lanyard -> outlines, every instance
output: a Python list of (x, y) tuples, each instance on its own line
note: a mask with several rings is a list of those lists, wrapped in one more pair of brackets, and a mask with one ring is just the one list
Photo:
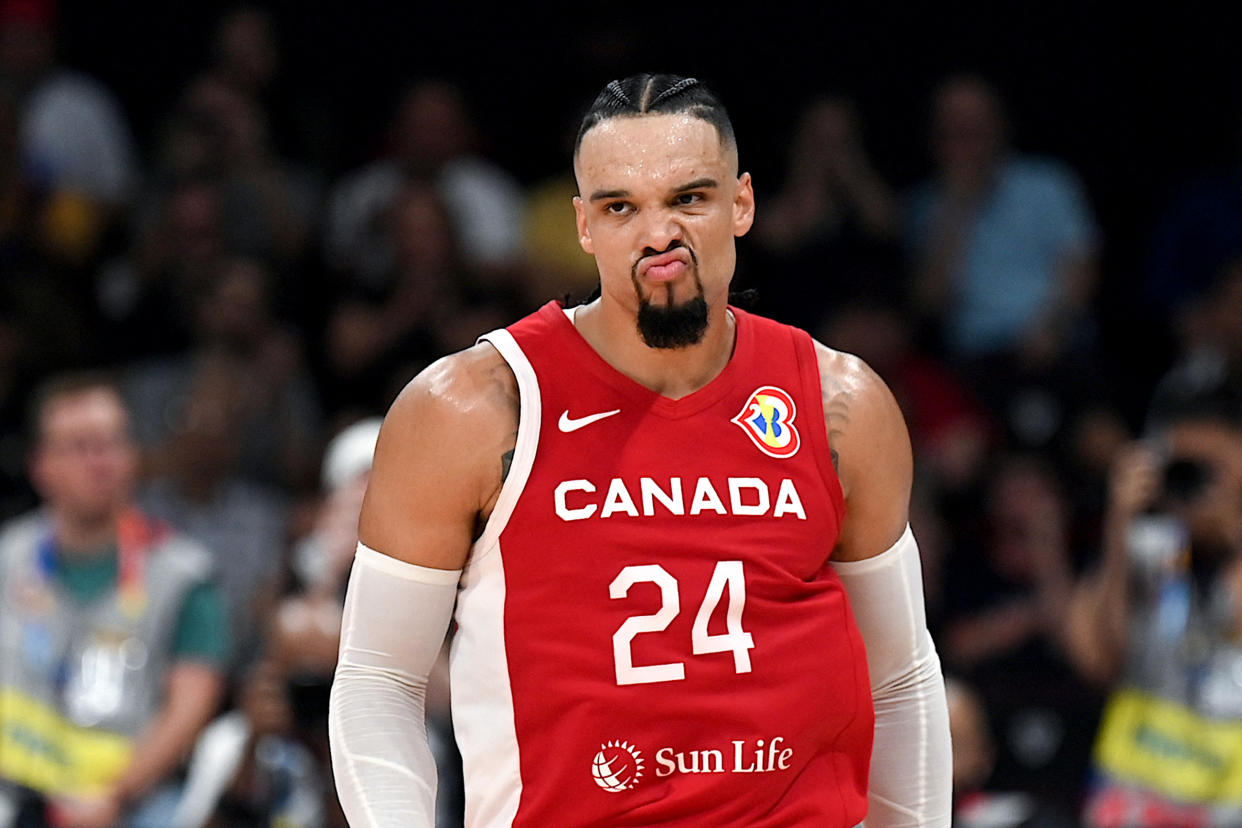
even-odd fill
[[(129, 617), (140, 615), (146, 605), (145, 565), (147, 553), (151, 545), (162, 537), (164, 532), (160, 526), (150, 521), (136, 509), (128, 508), (119, 516), (117, 524), (118, 572), (117, 592), (120, 609)], [(42, 535), (37, 547), (37, 563), (40, 574), (49, 583), (54, 581), (59, 569), (54, 534), (50, 527)]]

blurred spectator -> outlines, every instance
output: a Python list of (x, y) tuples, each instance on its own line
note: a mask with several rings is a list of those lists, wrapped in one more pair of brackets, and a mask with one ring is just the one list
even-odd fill
[(128, 416), (117, 389), (105, 378), (76, 375), (55, 378), (36, 397), (31, 474), (45, 508), (6, 524), (0, 532), (0, 583), (5, 611), (0, 614), (0, 797), (19, 801), (18, 826), (165, 826), (176, 797), (176, 769), (221, 700), (227, 637), (221, 597), (209, 581), (211, 558), (197, 545), (152, 521), (130, 504), (139, 458), (128, 432)]
[(222, 235), (229, 252), (264, 258), (274, 263), (296, 261), (303, 253), (318, 204), (318, 187), (309, 173), (277, 155), (271, 143), (267, 118), (258, 103), (225, 82), (207, 74), (189, 84), (166, 130), (159, 170), (162, 181), (177, 182), (198, 177), (217, 183), (222, 199)]
[(93, 240), (133, 193), (138, 173), (134, 156), (133, 143), (123, 111), (111, 93), (92, 78), (60, 67), (56, 62), (55, 21), (57, 11), (55, 0), (3, 0), (0, 4), (0, 85), (17, 99), (20, 109), (20, 145), (24, 173), (36, 187), (60, 200), (61, 220), (76, 222), (77, 232)]
[(994, 765), (995, 747), (984, 707), (978, 696), (964, 681), (948, 676), (946, 686), (953, 751), (954, 826), (958, 828), (1073, 828), (1077, 823), (1046, 803), (1041, 804), (1028, 794), (1020, 791), (996, 791), (988, 785)]
[(994, 722), (999, 739), (992, 782), (1001, 790), (1027, 791), (1039, 802), (1072, 805), (1078, 801), (1086, 775), (1098, 704), (1089, 686), (1079, 680), (1064, 652), (1062, 624), (1074, 583), (1074, 562), (1069, 544), (1071, 510), (1054, 471), (1040, 459), (1022, 456), (1003, 456), (987, 481), (982, 521), (964, 531), (949, 558), (945, 575), (946, 609), (938, 640), (944, 661), (977, 689)]
[(1096, 782), (1083, 819), (1090, 826), (1234, 826), (1242, 820), (1242, 630), (1242, 432), (1237, 401), (1227, 417), (1214, 404), (1203, 409), (1187, 404), (1178, 412), (1166, 412), (1160, 433), (1127, 449), (1114, 468), (1103, 538), (1103, 559), (1098, 570), (1082, 580), (1066, 621), (1072, 656), (1084, 675), (1112, 690), (1095, 747)]
[(417, 371), (442, 355), (470, 346), (478, 335), (503, 323), (503, 309), (496, 308), (499, 296), (480, 287), (464, 259), (447, 208), (435, 187), (411, 181), (393, 195), (385, 217), (386, 233), (392, 244), (393, 257), (382, 286), (367, 290), (359, 286), (349, 290), (332, 311), (328, 331), (329, 395), (338, 407), (358, 407), (367, 412), (385, 410), (397, 392)]
[(910, 205), (910, 242), (915, 263), (914, 301), (924, 315), (942, 326), (950, 355), (977, 398), (998, 419), (1010, 441), (1024, 450), (1050, 450), (1071, 440), (1085, 411), (1097, 410), (1109, 397), (1111, 375), (1103, 369), (1096, 348), (1091, 302), (1096, 280), (1096, 231), (1078, 179), (1059, 162), (1015, 154), (1008, 146), (1007, 129), (999, 98), (991, 86), (976, 77), (958, 77), (943, 83), (934, 97), (933, 143), (939, 171), (937, 178), (916, 190)]
[[(207, 74), (250, 101), (264, 116), (272, 129), (271, 143), (280, 153), (309, 164), (321, 172), (331, 167), (337, 147), (334, 114), (311, 67), (301, 64), (284, 71), (287, 64), (281, 42), (281, 20), (268, 8), (244, 4), (229, 9), (221, 16), (212, 38), (211, 59)], [(335, 74), (340, 71), (335, 61), (324, 61), (323, 71)], [(321, 43), (311, 47), (318, 53)]]
[(139, 220), (138, 237), (127, 257), (106, 263), (99, 273), (97, 291), (100, 314), (106, 326), (109, 357), (119, 361), (182, 350), (190, 344), (190, 333), (195, 327), (193, 305), (226, 254), (222, 224), (223, 198), (218, 186), (205, 178), (190, 178), (156, 195), (146, 208), (150, 214)]
[(137, 435), (147, 454), (149, 480), (140, 497), (145, 507), (204, 544), (215, 555), (228, 604), (240, 631), (236, 666), (242, 666), (258, 647), (257, 604), (274, 586), (286, 535), (287, 491), (304, 486), (314, 466), (320, 416), (314, 390), (302, 365), (298, 342), (270, 318), (267, 273), (254, 261), (238, 259), (227, 262), (198, 300), (195, 349), (181, 356), (138, 364), (127, 379), (126, 390), (134, 408)]
[[(6, 394), (28, 390), (21, 381), (35, 379), (81, 363), (91, 347), (89, 341), (94, 332), (90, 316), (88, 291), (82, 290), (81, 259), (93, 251), (100, 226), (85, 213), (76, 211), (83, 198), (79, 195), (46, 191), (32, 176), (22, 156), (18, 101), (0, 78), (0, 316), (6, 342), (0, 349), (0, 386), (18, 383), (0, 390), (0, 408), (17, 400), (5, 400)], [(0, 23), (0, 41), (8, 36)]]
[(1019, 155), (1010, 151), (1002, 103), (991, 85), (977, 77), (955, 77), (941, 84), (933, 100), (933, 150), (938, 170), (936, 178), (916, 190), (911, 199), (909, 237), (915, 268), (914, 298), (923, 313), (943, 321), (949, 350), (961, 359), (1010, 352), (1027, 364), (1047, 364), (1071, 348), (1082, 335), (1096, 279), (1096, 230), (1080, 183), (1071, 171), (1057, 161)]
[(1158, 221), (1152, 241), (1143, 298), (1162, 315), (1175, 315), (1183, 309), (1187, 301), (1203, 295), (1229, 263), (1242, 257), (1242, 123), (1239, 123), (1235, 138), (1235, 159), (1231, 167), (1199, 178), (1186, 184), (1174, 198)]
[(176, 350), (188, 344), (184, 332), (193, 328), (193, 302), (226, 256), (244, 256), (264, 261), (271, 269), (272, 289), (281, 297), (306, 294), (305, 268), (298, 269), (301, 280), (296, 285), (285, 275), (302, 262), (318, 208), (319, 187), (310, 173), (275, 155), (269, 144), (265, 117), (253, 101), (224, 83), (207, 75), (190, 84), (164, 128), (153, 182), (135, 211), (136, 240), (128, 256), (107, 263), (98, 273), (96, 293), (100, 315), (108, 325), (115, 360)]
[(391, 156), (365, 167), (339, 183), (331, 197), (328, 219), (327, 256), (331, 267), (373, 289), (384, 281), (396, 258), (395, 242), (383, 217), (408, 182), (421, 181), (433, 184), (442, 196), (468, 264), (489, 276), (505, 276), (520, 264), (524, 222), (522, 192), (513, 177), (477, 154), (477, 132), (465, 109), (460, 90), (444, 81), (423, 81), (405, 91), (391, 127)]
[[(292, 563), (298, 586), (281, 600), (269, 623), (265, 657), (248, 678), (241, 697), (249, 743), (238, 761), (239, 771), (222, 802), (220, 814), (228, 816), (228, 825), (265, 824), (280, 815), (289, 826), (345, 824), (328, 779), (330, 769), (326, 725), (329, 690), (339, 647), (344, 593), (357, 543), (357, 525), (380, 424), (376, 417), (347, 426), (329, 445), (323, 460), (324, 497), (313, 532), (297, 546)], [(449, 723), (447, 672), (442, 664), (429, 694), (429, 729), (440, 770), (440, 826), (462, 825), (461, 774)], [(316, 807), (309, 809), (306, 790), (315, 791)], [(286, 815), (300, 808), (302, 816)]]
[(255, 102), (261, 102), (276, 78), (280, 68), (280, 57), (276, 39), (275, 25), (269, 12), (260, 7), (243, 5), (226, 13), (219, 22), (212, 43), (212, 66), (209, 74)]
[(313, 476), (320, 444), (320, 413), (317, 394), (305, 366), (301, 342), (272, 316), (271, 276), (262, 263), (246, 258), (222, 260), (198, 293), (194, 313), (194, 347), (181, 355), (142, 362), (132, 370), (125, 386), (135, 414), (135, 432), (141, 445), (151, 456), (154, 474), (164, 473), (167, 454), (179, 451), (175, 444), (198, 397), (211, 400), (220, 411), (200, 410), (204, 415), (231, 426), (230, 440), (236, 443), (233, 463), (225, 471), (231, 476), (291, 491), (307, 487)]
[(839, 305), (828, 317), (819, 331), (822, 341), (862, 358), (888, 382), (905, 415), (915, 453), (920, 459), (920, 480), (935, 490), (961, 491), (978, 482), (988, 453), (999, 442), (994, 423), (969, 392), (946, 367), (915, 347), (913, 325), (890, 304), (867, 299)]
[(1242, 399), (1242, 258), (1237, 258), (1227, 264), (1202, 291), (1185, 299), (1179, 322), (1179, 355), (1171, 368), (1159, 382), (1153, 397), (1150, 415), (1158, 421), (1167, 409), (1175, 410), (1182, 401), (1222, 395), (1226, 399)]
[(899, 299), (899, 259), (896, 241), (896, 207), (890, 188), (877, 173), (867, 155), (857, 112), (852, 102), (838, 96), (815, 99), (804, 110), (792, 139), (783, 188), (757, 214), (754, 234), (771, 259), (770, 267), (781, 276), (780, 294), (788, 304), (771, 310), (785, 321), (806, 327), (815, 325), (826, 308), (862, 296), (883, 300)]

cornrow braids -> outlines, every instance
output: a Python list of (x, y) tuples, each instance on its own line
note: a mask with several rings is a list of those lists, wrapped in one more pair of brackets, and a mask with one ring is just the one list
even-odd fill
[(712, 91), (698, 79), (669, 74), (644, 73), (609, 82), (595, 99), (583, 118), (576, 138), (574, 154), (578, 153), (584, 136), (590, 129), (602, 122), (617, 117), (634, 117), (649, 114), (669, 114), (686, 113), (711, 123), (716, 129), (723, 145), (737, 146), (731, 122), (722, 103)]
[(626, 107), (633, 107), (631, 100), (621, 87), (619, 81), (614, 80), (605, 87), (605, 92), (611, 93), (620, 104)]
[(689, 87), (699, 83), (696, 78), (684, 78), (658, 94), (650, 103), (647, 108), (648, 111), (655, 108), (663, 100), (679, 94)]

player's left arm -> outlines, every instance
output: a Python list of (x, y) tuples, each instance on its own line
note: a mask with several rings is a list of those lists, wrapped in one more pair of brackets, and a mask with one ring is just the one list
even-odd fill
[(816, 344), (829, 444), (846, 501), (845, 517), (832, 562), (848, 594), (858, 628), (865, 642), (875, 713), (875, 731), (869, 788), (868, 828), (895, 828), (899, 826), (949, 826), (951, 821), (951, 751), (944, 685), (939, 660), (926, 624), (919, 553), (907, 520), (913, 473), (912, 449), (903, 416), (887, 385), (861, 359)]

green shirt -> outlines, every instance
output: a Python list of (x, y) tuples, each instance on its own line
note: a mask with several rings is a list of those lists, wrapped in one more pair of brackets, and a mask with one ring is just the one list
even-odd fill
[[(192, 587), (187, 593), (179, 615), (171, 646), (171, 661), (185, 660), (203, 662), (223, 670), (226, 666), (229, 646), (228, 639), (227, 618), (221, 593), (215, 583), (205, 582)], [(115, 585), (119, 577), (118, 550), (113, 544), (100, 550), (81, 554), (65, 554), (57, 549), (56, 570), (58, 579), (65, 590), (76, 602), (87, 604)]]

